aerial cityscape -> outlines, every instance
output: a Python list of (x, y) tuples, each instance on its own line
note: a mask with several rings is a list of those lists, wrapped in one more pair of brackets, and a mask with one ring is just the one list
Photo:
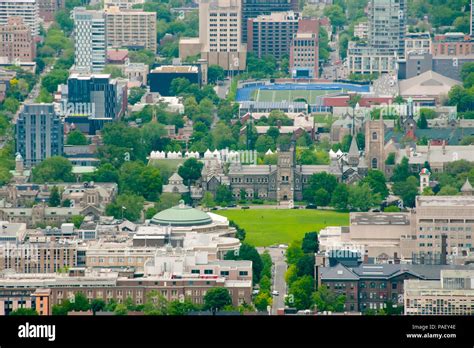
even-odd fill
[(474, 316), (474, 0), (0, 0), (0, 316), (304, 316)]

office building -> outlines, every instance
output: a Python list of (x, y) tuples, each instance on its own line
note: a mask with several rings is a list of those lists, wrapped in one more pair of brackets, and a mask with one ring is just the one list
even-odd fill
[(289, 64), (291, 73), (294, 78), (302, 77), (305, 78), (317, 78), (319, 75), (319, 23), (317, 19), (303, 19), (299, 24), (298, 31), (294, 36), (291, 43)]
[(46, 22), (51, 22), (55, 20), (55, 16), (58, 11), (65, 8), (65, 0), (37, 0), (38, 5), (39, 9), (39, 16)]
[(35, 165), (52, 156), (58, 156), (62, 155), (63, 149), (63, 143), (64, 133), (63, 124), (58, 114), (55, 112), (53, 104), (25, 104), (23, 109), (18, 118), (16, 125), (16, 151), (21, 154), (27, 166)]
[(133, 49), (146, 49), (156, 53), (157, 45), (156, 20), (156, 14), (153, 12), (145, 12), (141, 10), (122, 10), (117, 7), (110, 7), (105, 11), (106, 25), (106, 39), (108, 47), (125, 47)]
[(431, 37), (429, 32), (424, 32), (420, 33), (405, 33), (405, 58), (411, 53), (422, 54), (431, 53), (432, 47), (432, 42)]
[(436, 280), (410, 279), (405, 281), (404, 288), (404, 315), (474, 315), (474, 269), (467, 270), (441, 270), (441, 280)]
[(30, 62), (34, 61), (36, 56), (36, 45), (32, 36), (30, 27), (24, 24), (22, 17), (10, 17), (6, 25), (0, 25), (0, 57), (7, 57), (11, 61), (20, 60), (18, 61)]
[(109, 122), (117, 118), (121, 117), (124, 111), (124, 103), (126, 91), (117, 80), (110, 78), (110, 74), (82, 74), (74, 73), (69, 76), (67, 84), (67, 106), (64, 111), (67, 123), (75, 123), (78, 127), (80, 122), (85, 128), (80, 129), (89, 134), (95, 134), (95, 131), (101, 129), (104, 123)]
[(247, 23), (249, 19), (256, 18), (261, 15), (269, 15), (274, 12), (298, 11), (298, 0), (242, 0), (242, 24), (243, 22), (242, 31), (242, 42), (248, 42), (247, 35)]
[(150, 92), (157, 92), (164, 96), (171, 96), (172, 94), (170, 90), (172, 81), (177, 78), (186, 78), (191, 83), (196, 84), (200, 84), (201, 79), (200, 75), (200, 71), (197, 66), (185, 65), (180, 66), (161, 66), (156, 68), (152, 70), (148, 76), (148, 81), (150, 88)]
[(290, 47), (293, 37), (298, 29), (298, 23), (301, 19), (299, 13), (290, 12), (275, 12), (269, 15), (261, 15), (256, 18), (249, 18), (246, 24), (248, 31), (248, 35), (247, 46), (248, 52), (253, 52), (257, 57), (261, 58), (265, 56), (272, 56), (278, 60), (289, 55)]
[[(242, 9), (240, 0), (202, 0), (199, 4), (199, 38), (181, 38), (179, 44), (179, 55), (182, 61), (191, 56), (199, 55), (209, 65), (220, 65), (226, 72), (242, 71), (246, 69), (246, 60), (247, 46), (242, 44), (241, 29), (244, 24), (242, 22)], [(203, 81), (207, 81), (207, 77), (203, 76)]]
[(23, 19), (23, 23), (28, 26), (31, 30), (32, 36), (39, 36), (39, 13), (38, 4), (36, 0), (2, 0), (0, 3), (0, 25), (8, 25), (8, 19), (12, 17), (19, 17)]
[(202, 45), (201, 50), (201, 58), (206, 59), (209, 65), (219, 65), (227, 71), (240, 71), (245, 70), (246, 64), (246, 46), (242, 44), (241, 29), (243, 25), (241, 16), (242, 14), (241, 0), (202, 0), (199, 5), (199, 31), (200, 41)]
[(104, 12), (102, 11), (87, 10), (84, 8), (77, 7), (73, 11), (75, 50), (75, 69), (87, 72), (100, 72), (104, 69), (106, 60), (106, 24)]

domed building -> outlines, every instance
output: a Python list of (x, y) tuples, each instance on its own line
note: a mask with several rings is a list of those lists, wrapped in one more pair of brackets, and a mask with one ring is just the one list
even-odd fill
[(139, 227), (133, 238), (133, 246), (163, 246), (169, 244), (174, 247), (179, 246), (186, 246), (185, 240), (197, 240), (195, 244), (203, 245), (207, 243), (215, 244), (220, 251), (237, 249), (240, 245), (240, 241), (234, 238), (237, 230), (229, 225), (229, 221), (226, 217), (211, 213), (207, 213), (184, 204), (181, 200), (179, 205), (173, 207), (162, 211), (154, 215), (148, 225)]
[(212, 220), (211, 216), (204, 212), (200, 210), (194, 208), (190, 206), (185, 205), (183, 201), (180, 201), (180, 204), (171, 208), (162, 211), (153, 216), (150, 223), (156, 225), (178, 227), (183, 227), (202, 226), (212, 224)]

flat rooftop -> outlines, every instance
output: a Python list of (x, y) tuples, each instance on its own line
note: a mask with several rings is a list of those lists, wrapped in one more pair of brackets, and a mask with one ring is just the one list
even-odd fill
[(350, 213), (350, 221), (351, 225), (410, 225), (410, 218), (409, 213)]
[(416, 208), (431, 207), (474, 207), (474, 196), (417, 196), (416, 203)]
[(186, 65), (180, 66), (168, 65), (166, 66), (160, 66), (152, 70), (151, 73), (198, 73), (198, 67), (196, 66)]

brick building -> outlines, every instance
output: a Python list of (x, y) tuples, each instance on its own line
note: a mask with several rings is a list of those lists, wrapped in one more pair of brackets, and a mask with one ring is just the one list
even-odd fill
[(30, 27), (24, 24), (22, 17), (9, 17), (7, 23), (4, 25), (0, 25), (0, 57), (7, 57), (11, 61), (19, 60), (25, 62), (31, 62), (35, 60), (36, 56), (36, 46), (32, 36)]

